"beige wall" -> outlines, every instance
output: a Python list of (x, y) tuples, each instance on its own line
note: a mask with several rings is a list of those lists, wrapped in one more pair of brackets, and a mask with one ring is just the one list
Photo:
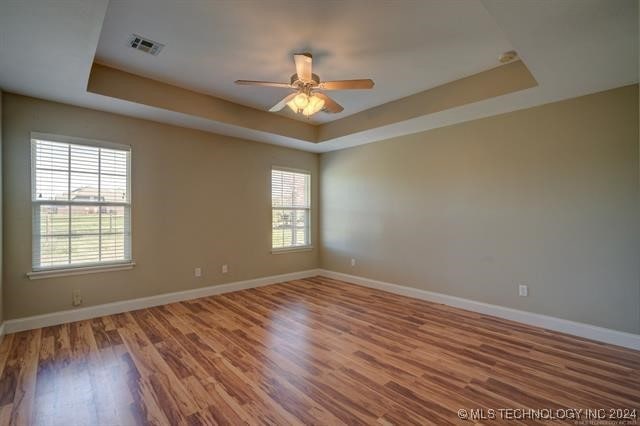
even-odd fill
[[(640, 252), (638, 160), (638, 86), (630, 86), (605, 92), (327, 154), (321, 155), (321, 264), (324, 268), (485, 302), (635, 333), (640, 332), (640, 273), (638, 259)], [(517, 284), (529, 284), (529, 297), (518, 297)], [(356, 267), (349, 266), (351, 256), (357, 259)]]
[[(8, 319), (70, 309), (72, 289), (80, 289), (86, 306), (319, 267), (325, 268), (467, 298), (636, 333), (640, 332), (640, 271), (637, 263), (640, 250), (638, 88), (633, 86), (322, 155), (319, 170), (317, 155), (5, 93), (0, 103), (4, 127), (0, 131), (4, 166), (4, 281), (4, 318)], [(83, 137), (129, 144), (133, 146), (133, 256), (138, 265), (133, 270), (30, 281), (23, 275), (30, 270), (31, 244), (31, 213), (29, 182), (29, 133), (33, 131)], [(314, 218), (322, 220), (322, 234), (317, 234), (319, 220), (314, 220), (314, 245), (323, 251), (270, 255), (269, 171), (272, 164), (312, 170)], [(529, 284), (530, 297), (518, 298), (516, 288), (518, 283)], [(228, 276), (218, 273), (223, 262), (231, 267)], [(203, 278), (193, 277), (195, 266), (203, 267)], [(355, 267), (348, 266), (351, 257), (358, 259)], [(319, 188), (323, 207), (317, 210)]]
[(4, 319), (3, 302), (4, 298), (3, 297), (3, 212), (2, 193), (3, 173), (2, 150), (2, 135), (3, 131), (2, 127), (3, 119), (2, 107), (3, 101), (3, 93), (0, 89), (0, 323), (1, 325)]
[[(70, 309), (72, 289), (80, 289), (86, 306), (314, 268), (318, 266), (318, 250), (274, 255), (270, 253), (270, 171), (272, 164), (310, 170), (312, 174), (313, 217), (317, 217), (318, 195), (318, 155), (131, 118), (5, 93), (3, 101), (4, 121), (3, 127), (5, 231), (5, 318), (9, 319)], [(30, 136), (31, 131), (104, 140), (132, 145), (132, 243), (133, 257), (137, 265), (133, 270), (29, 281), (24, 274), (31, 270)], [(203, 268), (203, 278), (195, 278), (192, 270), (198, 266)], [(220, 266), (227, 263), (231, 271), (225, 276), (220, 273)], [(313, 237), (316, 242), (317, 226), (317, 220), (313, 224)]]

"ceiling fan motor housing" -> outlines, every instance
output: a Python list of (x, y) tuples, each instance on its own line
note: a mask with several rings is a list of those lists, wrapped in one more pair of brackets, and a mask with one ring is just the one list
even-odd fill
[(290, 80), (291, 82), (291, 86), (300, 88), (301, 87), (307, 85), (314, 87), (318, 85), (319, 85), (320, 81), (319, 76), (316, 74), (312, 74), (312, 80), (310, 81), (304, 81), (300, 79), (297, 73), (295, 73), (291, 76)]

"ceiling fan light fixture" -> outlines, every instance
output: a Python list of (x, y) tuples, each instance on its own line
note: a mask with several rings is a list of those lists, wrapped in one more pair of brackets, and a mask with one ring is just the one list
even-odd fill
[(309, 117), (316, 113), (317, 111), (316, 112), (310, 103), (303, 111), (302, 109), (302, 114), (307, 117)]
[(299, 109), (304, 109), (309, 103), (309, 97), (304, 93), (300, 93), (294, 97), (293, 101), (298, 108)]
[(299, 109), (295, 103), (295, 102), (296, 101), (292, 100), (288, 102), (287, 105), (294, 113), (298, 113)]
[(302, 110), (303, 115), (309, 117), (314, 114), (320, 111), (324, 107), (325, 101), (316, 95), (312, 95), (309, 99), (308, 105)]

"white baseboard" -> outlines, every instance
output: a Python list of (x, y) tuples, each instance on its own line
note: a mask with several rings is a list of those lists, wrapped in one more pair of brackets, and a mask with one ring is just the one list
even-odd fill
[(283, 282), (293, 280), (306, 278), (319, 275), (319, 269), (308, 270), (229, 283), (146, 297), (63, 311), (47, 314), (16, 319), (8, 320), (3, 323), (0, 329), (7, 333), (12, 333), (65, 323), (83, 320), (166, 304), (204, 297)]
[(399, 285), (362, 277), (321, 269), (319, 274), (326, 277), (344, 281), (419, 299), (448, 305), (471, 311), (515, 321), (534, 326), (624, 347), (640, 350), (640, 335), (605, 328), (549, 316), (481, 302), (424, 290)]
[(5, 334), (109, 315), (171, 303), (268, 285), (320, 275), (398, 294), (494, 316), (577, 336), (633, 349), (640, 350), (640, 335), (610, 329), (505, 307), (438, 293), (323, 269), (314, 269), (303, 271), (259, 278), (212, 286), (111, 303), (10, 320), (0, 324), (0, 343)]

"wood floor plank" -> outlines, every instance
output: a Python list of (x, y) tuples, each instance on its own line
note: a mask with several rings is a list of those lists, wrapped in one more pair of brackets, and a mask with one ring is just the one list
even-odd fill
[(42, 330), (38, 329), (20, 333), (24, 335), (23, 342), (25, 349), (20, 360), (20, 369), (15, 387), (15, 391), (13, 400), (10, 424), (19, 426), (32, 424), (35, 395), (37, 371), (41, 334)]
[(0, 425), (4, 426), (10, 424), (13, 409), (13, 405), (12, 404), (8, 404), (1, 407), (0, 408)]
[(10, 353), (12, 346), (13, 339), (14, 335), (10, 334), (11, 335), (6, 336), (1, 340), (0, 345), (0, 371), (3, 370)]
[[(77, 425), (217, 425), (258, 424), (281, 425), (320, 424), (436, 425), (468, 423), (457, 416), (458, 409), (633, 409), (640, 416), (640, 352), (571, 336), (473, 312), (388, 293), (322, 277), (315, 277), (8, 335), (0, 345), (0, 424)], [(512, 419), (508, 424), (543, 424), (535, 420)], [(625, 424), (639, 424), (636, 418), (624, 418)]]

